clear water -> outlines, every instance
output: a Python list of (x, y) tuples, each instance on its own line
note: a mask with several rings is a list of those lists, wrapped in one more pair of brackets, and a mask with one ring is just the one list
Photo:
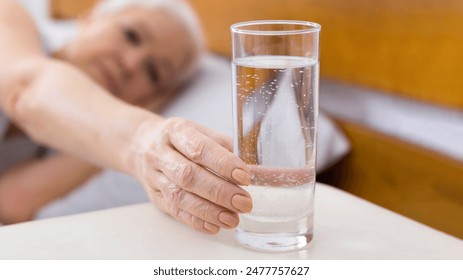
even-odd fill
[(233, 70), (234, 87), (233, 91), (234, 125), (235, 133), (234, 150), (251, 169), (252, 185), (245, 188), (253, 197), (253, 211), (249, 214), (241, 216), (241, 221), (238, 231), (238, 239), (249, 246), (267, 250), (272, 250), (263, 245), (254, 245), (249, 243), (260, 243), (267, 238), (274, 248), (278, 238), (285, 235), (285, 241), (278, 245), (279, 250), (286, 248), (294, 249), (300, 245), (288, 246), (288, 238), (294, 237), (294, 243), (312, 236), (313, 212), (313, 202), (315, 175), (316, 135), (316, 122), (318, 111), (318, 91), (319, 71), (318, 62), (304, 57), (272, 56), (256, 56), (234, 61)]

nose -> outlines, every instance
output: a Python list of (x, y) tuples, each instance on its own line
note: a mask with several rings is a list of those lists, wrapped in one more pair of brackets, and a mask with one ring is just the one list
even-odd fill
[(145, 59), (145, 55), (143, 52), (139, 51), (131, 51), (127, 52), (123, 55), (122, 56), (120, 60), (121, 67), (126, 78), (132, 77), (134, 75), (139, 71), (142, 69), (143, 62)]

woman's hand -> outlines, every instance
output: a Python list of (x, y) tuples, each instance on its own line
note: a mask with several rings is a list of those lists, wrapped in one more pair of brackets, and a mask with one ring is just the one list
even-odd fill
[(159, 119), (153, 120), (148, 120), (142, 124), (136, 136), (136, 175), (142, 182), (150, 198), (158, 207), (178, 220), (199, 231), (207, 233), (216, 233), (221, 228), (232, 228), (237, 226), (239, 221), (237, 213), (243, 213), (250, 212), (252, 208), (251, 196), (238, 185), (248, 185), (251, 179), (248, 168), (238, 157), (231, 153), (232, 148), (231, 141), (227, 138), (197, 124), (178, 118), (170, 118), (159, 123)]

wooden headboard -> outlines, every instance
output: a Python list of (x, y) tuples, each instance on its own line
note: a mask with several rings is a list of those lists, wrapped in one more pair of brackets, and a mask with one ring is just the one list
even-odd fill
[[(202, 20), (210, 50), (225, 55), (230, 55), (230, 25), (235, 22), (260, 19), (293, 19), (314, 21), (322, 24), (321, 47), (321, 75), (328, 78), (381, 90), (412, 99), (455, 109), (463, 110), (463, 80), (460, 76), (463, 72), (463, 0), (391, 0), (387, 1), (351, 0), (238, 0), (232, 1), (190, 0)], [(459, 237), (463, 239), (463, 163), (382, 134), (354, 123), (338, 120), (339, 125), (343, 128), (352, 143), (353, 151), (344, 161), (318, 177), (323, 181), (337, 186), (392, 210)], [(93, 1), (52, 0), (53, 16), (66, 17), (74, 16), (88, 8)]]
[[(396, 0), (382, 1), (358, 0), (292, 0), (288, 1), (274, 0), (238, 0), (232, 1), (190, 0), (202, 20), (211, 50), (226, 55), (230, 55), (230, 37), (229, 26), (234, 22), (259, 19), (295, 19), (315, 21), (322, 25), (321, 48), (322, 76), (384, 90), (393, 93), (455, 108), (463, 109), (463, 44), (463, 0)], [(96, 0), (52, 0), (53, 14), (57, 17), (68, 17), (73, 16), (88, 8)]]

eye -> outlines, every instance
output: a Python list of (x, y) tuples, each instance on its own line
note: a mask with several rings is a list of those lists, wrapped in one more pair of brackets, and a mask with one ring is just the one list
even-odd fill
[(125, 27), (123, 30), (126, 40), (133, 45), (137, 46), (141, 44), (141, 38), (137, 31), (134, 29), (129, 27)]
[(146, 72), (148, 77), (153, 84), (155, 84), (159, 83), (159, 78), (160, 80), (159, 73), (159, 72), (157, 68), (152, 62), (148, 62), (146, 65)]

